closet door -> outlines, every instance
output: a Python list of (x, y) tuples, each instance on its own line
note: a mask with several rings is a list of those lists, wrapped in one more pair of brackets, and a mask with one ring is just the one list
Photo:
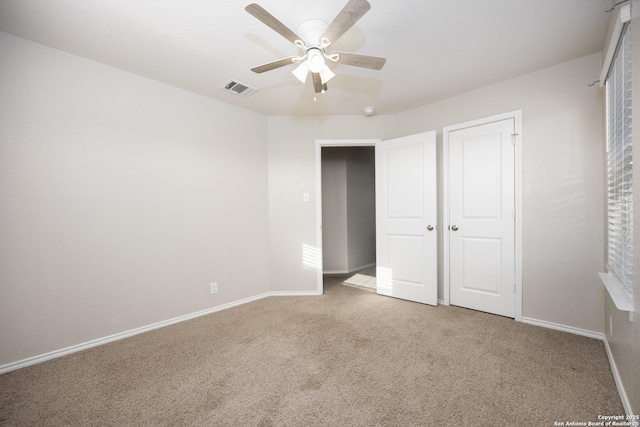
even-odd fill
[(376, 199), (377, 293), (427, 304), (437, 305), (437, 238), (436, 135), (434, 131), (376, 143)]
[(515, 248), (515, 124), (512, 118), (475, 125), (449, 132), (448, 139), (449, 171), (449, 224), (448, 228), (449, 256), (450, 304), (514, 318), (516, 309)]

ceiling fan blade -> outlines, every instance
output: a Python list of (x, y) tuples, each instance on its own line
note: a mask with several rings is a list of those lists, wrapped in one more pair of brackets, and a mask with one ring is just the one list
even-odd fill
[(372, 7), (367, 0), (349, 0), (342, 10), (340, 12), (334, 19), (325, 31), (323, 36), (329, 39), (333, 44), (350, 28)]
[(322, 93), (322, 92), (327, 90), (327, 85), (322, 83), (321, 77), (319, 73), (312, 73), (314, 89), (315, 93)]
[(338, 54), (339, 58), (337, 62), (342, 64), (378, 70), (382, 69), (386, 62), (386, 58), (363, 55), (354, 53), (344, 52), (332, 52), (332, 54)]
[(253, 3), (246, 6), (245, 10), (249, 13), (281, 35), (293, 43), (297, 40), (302, 40), (296, 34), (281, 22), (259, 5), (255, 3)]
[(268, 63), (251, 68), (251, 72), (252, 71), (256, 73), (261, 73), (279, 68), (294, 63), (294, 57), (290, 57), (278, 60)]

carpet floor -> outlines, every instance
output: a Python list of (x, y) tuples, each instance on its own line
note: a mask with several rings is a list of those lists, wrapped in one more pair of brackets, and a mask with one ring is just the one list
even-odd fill
[(332, 276), (325, 281), (325, 294), (317, 297), (271, 297), (1, 375), (0, 376), (0, 427), (11, 426), (447, 426), (553, 426), (555, 421), (598, 421), (598, 415), (624, 414), (602, 341), (520, 323), (502, 317), (456, 307), (433, 307), (381, 296), (339, 284), (349, 276)]

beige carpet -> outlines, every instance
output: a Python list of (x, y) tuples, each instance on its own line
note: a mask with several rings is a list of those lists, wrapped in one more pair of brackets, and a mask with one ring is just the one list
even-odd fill
[(339, 284), (347, 277), (338, 277), (325, 284), (325, 295), (318, 297), (272, 297), (2, 375), (0, 375), (0, 427), (11, 426), (385, 426), (552, 426), (555, 421), (596, 421), (598, 416), (624, 413), (601, 341), (531, 326), (497, 316), (454, 307), (432, 307), (381, 296)]

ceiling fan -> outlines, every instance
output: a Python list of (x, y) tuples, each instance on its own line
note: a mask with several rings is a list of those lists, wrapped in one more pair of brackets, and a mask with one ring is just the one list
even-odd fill
[(250, 4), (244, 8), (249, 13), (300, 48), (305, 53), (300, 56), (293, 56), (251, 68), (255, 73), (261, 73), (296, 63), (300, 64), (292, 72), (303, 84), (311, 72), (315, 93), (324, 93), (327, 89), (327, 82), (335, 76), (325, 61), (376, 70), (380, 70), (386, 62), (385, 58), (364, 55), (346, 52), (335, 52), (327, 53), (327, 48), (334, 43), (362, 17), (371, 7), (370, 3), (366, 0), (349, 0), (344, 7), (329, 25), (320, 20), (309, 20), (302, 23), (298, 29), (299, 36), (259, 5), (255, 3)]

